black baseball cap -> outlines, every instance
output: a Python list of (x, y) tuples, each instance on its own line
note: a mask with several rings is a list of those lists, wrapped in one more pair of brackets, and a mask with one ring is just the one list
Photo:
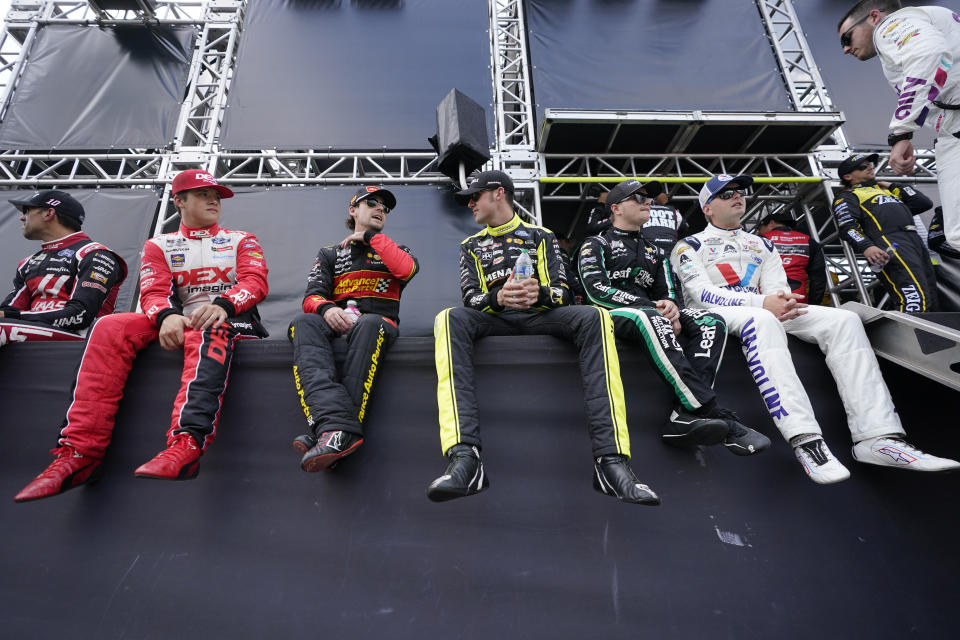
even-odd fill
[(849, 156), (838, 167), (838, 177), (846, 183), (843, 176), (850, 173), (856, 169), (856, 167), (865, 162), (873, 163), (876, 167), (880, 155), (875, 153), (871, 154), (860, 153)]
[(349, 205), (354, 206), (363, 200), (378, 195), (385, 206), (392, 210), (396, 208), (397, 201), (394, 195), (389, 191), (378, 186), (371, 185), (362, 187), (351, 197)]
[(788, 226), (793, 227), (796, 221), (788, 214), (784, 213), (776, 213), (774, 214), (770, 214), (761, 219), (758, 226), (762, 226), (774, 221)]
[(629, 179), (619, 183), (608, 192), (606, 203), (608, 209), (613, 204), (619, 204), (634, 194), (640, 192), (644, 195), (653, 198), (663, 192), (663, 187), (659, 181), (651, 181), (644, 184), (635, 179)]
[(64, 191), (56, 190), (46, 190), (37, 193), (25, 200), (7, 200), (14, 206), (23, 213), (28, 208), (38, 207), (43, 208), (52, 208), (59, 214), (73, 219), (82, 224), (85, 219), (85, 211), (80, 202)]
[(467, 188), (457, 192), (453, 195), (459, 204), (463, 205), (467, 205), (472, 195), (483, 191), (494, 190), (501, 187), (512, 194), (514, 193), (514, 186), (512, 180), (506, 173), (496, 170), (480, 172), (476, 177), (472, 179)]

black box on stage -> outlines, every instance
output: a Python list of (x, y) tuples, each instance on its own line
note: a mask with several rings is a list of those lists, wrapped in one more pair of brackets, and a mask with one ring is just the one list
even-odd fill
[(438, 154), (438, 167), (440, 172), (457, 182), (459, 178), (459, 165), (463, 162), (465, 176), (490, 160), (485, 111), (482, 106), (458, 90), (453, 88), (441, 102), (437, 109), (437, 134), (428, 139)]

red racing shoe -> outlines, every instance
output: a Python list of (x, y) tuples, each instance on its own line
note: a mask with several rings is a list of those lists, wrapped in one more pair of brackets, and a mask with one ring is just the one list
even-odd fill
[(14, 497), (14, 501), (19, 502), (31, 501), (56, 495), (86, 483), (96, 481), (99, 475), (100, 459), (82, 455), (70, 446), (65, 445), (50, 451), (57, 456), (48, 467)]
[(136, 477), (176, 480), (186, 480), (196, 478), (199, 468), (199, 460), (203, 453), (192, 436), (186, 432), (176, 435), (172, 443), (151, 460), (138, 467), (135, 471)]

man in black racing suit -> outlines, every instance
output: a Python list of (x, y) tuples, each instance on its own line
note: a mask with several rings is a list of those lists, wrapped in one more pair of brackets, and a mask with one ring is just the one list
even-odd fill
[[(739, 423), (735, 414), (719, 406), (712, 387), (723, 356), (726, 339), (726, 326), (721, 316), (702, 310), (680, 309), (675, 301), (679, 293), (674, 289), (669, 260), (661, 249), (646, 239), (642, 231), (649, 216), (653, 198), (640, 192), (655, 193), (660, 186), (652, 183), (643, 186), (633, 178), (620, 183), (609, 192), (607, 203), (611, 213), (611, 225), (602, 232), (585, 240), (578, 255), (579, 274), (590, 303), (610, 310), (617, 338), (644, 346), (655, 371), (676, 396), (674, 408), (662, 432), (663, 441), (675, 445), (723, 443), (732, 453), (750, 456), (769, 447), (769, 439)], [(686, 348), (681, 348), (675, 336), (682, 331), (689, 337)]]
[(119, 289), (127, 274), (127, 267), (123, 259), (105, 246), (90, 239), (81, 229), (85, 216), (83, 206), (68, 193), (56, 190), (45, 190), (25, 200), (9, 200), (20, 211), (24, 238), (42, 241), (41, 250), (19, 262), (13, 282), (13, 290), (0, 303), (0, 347), (10, 342), (81, 340), (96, 318), (113, 312)]
[(843, 239), (864, 256), (871, 265), (884, 267), (878, 276), (902, 312), (925, 312), (938, 310), (936, 282), (930, 255), (917, 231), (913, 217), (931, 208), (933, 204), (928, 197), (909, 186), (896, 183), (878, 182), (875, 178), (875, 166), (878, 154), (855, 154), (842, 161), (837, 174), (848, 188), (835, 197), (833, 208)]
[[(351, 232), (342, 242), (322, 248), (310, 273), (302, 307), (304, 312), (291, 322), (288, 336), (294, 347), (294, 379), (299, 401), (311, 433), (296, 437), (293, 446), (301, 456), (301, 468), (308, 473), (328, 469), (340, 459), (354, 452), (363, 442), (363, 424), (383, 357), (397, 337), (400, 296), (405, 286), (418, 272), (418, 263), (407, 247), (399, 246), (383, 232), (388, 213), (396, 207), (396, 197), (389, 191), (376, 186), (367, 186), (359, 189), (349, 202), (347, 225)], [(347, 350), (342, 376), (338, 382), (332, 344), (341, 335), (347, 340)]]
[[(610, 314), (597, 307), (570, 305), (570, 294), (557, 240), (549, 229), (523, 222), (513, 209), (513, 182), (501, 171), (484, 171), (471, 181), (470, 186), (456, 194), (458, 201), (469, 206), (476, 222), (486, 227), (462, 242), (460, 254), (461, 288), (464, 306), (440, 311), (435, 322), (435, 351), (438, 379), (438, 399), (442, 452), (450, 459), (445, 473), (429, 485), (427, 497), (438, 502), (475, 494), (490, 486), (480, 459), (480, 439), (472, 360), (474, 340), (491, 335), (552, 335), (573, 341), (578, 348), (594, 462), (594, 489), (629, 503), (659, 505), (657, 494), (638, 481), (628, 464), (630, 452), (624, 398)], [(533, 274), (516, 276), (515, 265), (524, 252), (532, 259)]]

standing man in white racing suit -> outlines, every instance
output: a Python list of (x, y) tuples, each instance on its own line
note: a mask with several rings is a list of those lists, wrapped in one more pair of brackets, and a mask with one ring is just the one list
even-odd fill
[(751, 176), (718, 175), (710, 179), (700, 191), (699, 200), (708, 224), (705, 230), (679, 241), (672, 256), (688, 307), (705, 308), (723, 317), (729, 334), (739, 336), (749, 369), (776, 426), (793, 447), (796, 456), (812, 480), (823, 485), (848, 479), (849, 471), (829, 452), (806, 392), (795, 371), (787, 344), (787, 333), (819, 346), (837, 385), (854, 443), (852, 456), (859, 462), (919, 471), (942, 471), (960, 468), (959, 462), (926, 454), (904, 440), (905, 433), (858, 315), (845, 310), (799, 303), (800, 295), (792, 293), (774, 243), (745, 231), (739, 225), (746, 208), (745, 190), (754, 182)]
[(947, 242), (954, 247), (960, 247), (960, 87), (959, 73), (951, 68), (960, 58), (960, 14), (946, 7), (928, 6), (901, 8), (900, 0), (861, 0), (844, 15), (837, 26), (843, 51), (863, 61), (879, 56), (884, 74), (899, 97), (889, 128), (888, 143), (892, 146), (889, 163), (899, 175), (913, 174), (915, 164), (915, 152), (911, 141), (914, 133), (927, 123), (938, 131), (935, 146), (939, 190), (944, 212), (944, 226)]

